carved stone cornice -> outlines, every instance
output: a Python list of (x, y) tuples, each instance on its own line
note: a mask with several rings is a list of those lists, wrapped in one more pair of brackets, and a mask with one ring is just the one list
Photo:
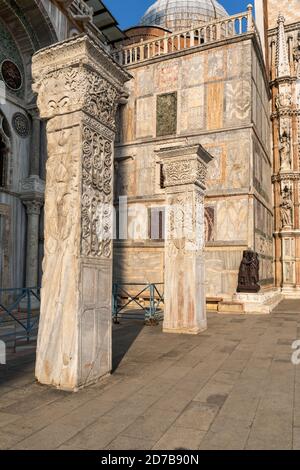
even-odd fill
[(173, 147), (162, 149), (156, 152), (163, 163), (164, 184), (165, 188), (186, 185), (196, 185), (204, 189), (205, 189), (207, 174), (207, 164), (214, 158), (200, 145), (192, 145), (194, 146), (178, 147)]
[(272, 113), (270, 117), (271, 117), (271, 120), (280, 119), (280, 117), (287, 117), (300, 116), (300, 109), (294, 109), (296, 108), (290, 109), (284, 108)]
[(45, 119), (78, 111), (83, 111), (96, 119), (113, 131), (115, 130), (115, 112), (124, 91), (123, 86), (126, 81), (130, 79), (130, 75), (111, 59), (109, 55), (92, 40), (89, 36), (85, 34), (52, 46), (37, 53), (33, 58), (32, 72), (34, 81), (33, 89), (38, 93), (38, 105), (41, 117)]
[(296, 181), (300, 180), (300, 172), (289, 172), (285, 173), (281, 173), (272, 175), (272, 183), (284, 181)]

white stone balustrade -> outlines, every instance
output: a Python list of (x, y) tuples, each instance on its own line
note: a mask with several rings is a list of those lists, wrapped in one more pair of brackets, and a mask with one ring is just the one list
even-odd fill
[(253, 6), (249, 4), (247, 12), (239, 14), (216, 21), (210, 22), (187, 31), (183, 31), (165, 35), (158, 39), (147, 41), (142, 41), (137, 44), (133, 44), (123, 47), (118, 50), (112, 52), (114, 59), (123, 66), (132, 65), (138, 63), (163, 55), (169, 54), (214, 42), (235, 36), (251, 32), (255, 32), (256, 28), (252, 12)]

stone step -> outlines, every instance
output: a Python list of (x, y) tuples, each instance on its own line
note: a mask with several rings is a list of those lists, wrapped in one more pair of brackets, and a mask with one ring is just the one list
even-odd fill
[(244, 305), (242, 302), (230, 301), (223, 301), (218, 304), (218, 313), (235, 314), (244, 314)]

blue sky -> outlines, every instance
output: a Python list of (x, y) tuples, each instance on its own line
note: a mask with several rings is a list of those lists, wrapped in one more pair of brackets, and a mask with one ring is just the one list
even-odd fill
[[(125, 29), (138, 23), (139, 20), (143, 14), (150, 5), (154, 3), (154, 0), (104, 0), (105, 5), (109, 8), (120, 24), (121, 28)], [(254, 0), (251, 1), (247, 0), (218, 0), (226, 9), (230, 14), (238, 13), (246, 10), (249, 3), (254, 4)]]

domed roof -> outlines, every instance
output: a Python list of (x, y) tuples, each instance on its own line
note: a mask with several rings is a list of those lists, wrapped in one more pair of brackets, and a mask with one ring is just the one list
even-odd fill
[(228, 16), (228, 14), (224, 8), (215, 0), (157, 0), (153, 5), (149, 7), (140, 21), (140, 25), (149, 26), (158, 26), (163, 27), (172, 31), (177, 31), (184, 30), (197, 25), (216, 20), (217, 19)]

